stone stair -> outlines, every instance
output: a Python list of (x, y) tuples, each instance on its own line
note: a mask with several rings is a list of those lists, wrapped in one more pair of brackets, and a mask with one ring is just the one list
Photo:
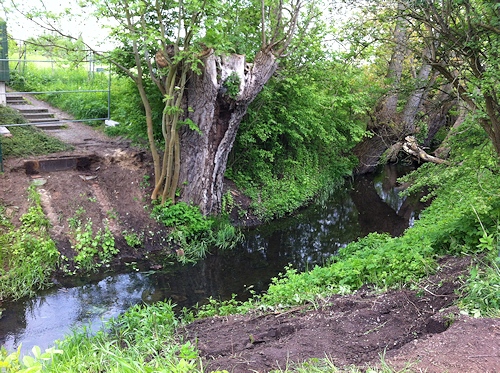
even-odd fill
[(15, 94), (8, 94), (6, 98), (7, 105), (16, 110), (30, 123), (36, 127), (45, 130), (61, 129), (65, 125), (52, 113), (50, 113), (48, 109), (44, 108), (36, 107), (30, 104), (22, 95), (13, 93)]

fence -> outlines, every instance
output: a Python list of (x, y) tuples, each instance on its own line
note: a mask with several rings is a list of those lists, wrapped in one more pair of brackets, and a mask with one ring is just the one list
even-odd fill
[[(6, 97), (22, 95), (31, 95), (53, 104), (63, 110), (67, 109), (57, 104), (57, 102), (71, 101), (71, 99), (61, 99), (62, 96), (78, 95), (81, 101), (82, 94), (86, 94), (93, 95), (91, 99), (86, 100), (95, 104), (98, 100), (101, 93), (105, 96), (105, 114), (97, 116), (88, 115), (74, 119), (71, 121), (81, 122), (104, 121), (110, 119), (111, 109), (111, 71), (110, 66), (105, 67), (94, 60), (91, 55), (77, 64), (73, 61), (69, 61), (50, 59), (28, 59), (25, 53), (24, 58), (14, 59), (0, 59), (0, 67), (3, 64), (8, 64), (10, 72), (10, 82), (13, 82), (14, 88), (20, 86), (33, 86), (29, 80), (34, 78), (33, 70), (38, 74), (37, 80), (42, 74), (42, 80), (47, 81), (47, 87), (54, 86), (50, 84), (59, 79), (60, 81), (56, 89), (18, 90), (12, 89), (8, 89), (6, 93)], [(80, 81), (80, 82), (71, 81), (71, 75), (80, 74), (79, 79), (82, 80), (81, 72), (86, 72), (86, 76), (87, 82)], [(90, 82), (97, 78), (101, 84), (97, 89), (90, 89)], [(21, 124), (11, 123), (9, 124), (2, 124), (2, 126), (17, 126)], [(104, 110), (94, 110), (102, 114)], [(20, 84), (19, 81), (24, 81), (24, 84)], [(64, 82), (64, 77), (67, 77), (66, 82)], [(92, 112), (91, 108), (88, 112)]]

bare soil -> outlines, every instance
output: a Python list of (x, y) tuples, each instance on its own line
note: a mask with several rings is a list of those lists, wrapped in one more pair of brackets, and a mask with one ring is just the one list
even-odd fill
[(378, 294), (365, 287), (352, 295), (331, 297), (314, 306), (300, 307), (287, 311), (268, 314), (220, 317), (201, 320), (189, 325), (183, 333), (199, 347), (208, 371), (225, 369), (233, 373), (254, 372), (268, 372), (274, 369), (283, 369), (312, 358), (327, 358), (338, 367), (356, 366), (362, 368), (381, 366), (382, 355), (385, 363), (398, 371), (406, 367), (410, 371), (421, 372), (500, 372), (500, 321), (496, 319), (474, 319), (460, 314), (454, 303), (457, 298), (456, 292), (461, 285), (460, 277), (466, 273), (470, 263), (470, 258), (444, 258), (440, 264), (441, 270), (418, 285), (417, 290), (401, 289)]
[[(353, 295), (332, 297), (312, 305), (281, 312), (210, 318), (195, 322), (181, 331), (182, 336), (198, 345), (207, 371), (225, 369), (231, 372), (267, 372), (273, 369), (290, 367), (295, 363), (312, 358), (328, 358), (339, 367), (354, 365), (361, 367), (380, 365), (382, 354), (385, 362), (396, 369), (402, 369), (410, 364), (409, 372), (500, 372), (500, 320), (487, 318), (475, 319), (460, 314), (455, 305), (458, 290), (462, 284), (461, 276), (466, 275), (471, 259), (465, 258), (444, 258), (440, 264), (440, 271), (413, 288), (377, 293), (368, 288), (363, 288)], [(115, 235), (120, 252), (116, 262), (136, 261), (152, 252), (173, 252), (165, 240), (165, 230), (150, 218), (148, 196), (150, 189), (151, 164), (145, 151), (131, 147), (127, 141), (109, 139), (100, 132), (82, 124), (68, 121), (68, 128), (48, 133), (74, 145), (74, 151), (52, 156), (75, 155), (90, 157), (91, 163), (83, 169), (26, 175), (25, 159), (6, 159), (5, 173), (0, 176), (0, 200), (7, 208), (7, 213), (15, 223), (28, 207), (27, 186), (38, 179), (44, 210), (52, 224), (51, 233), (61, 253), (71, 258), (73, 254), (70, 221), (77, 217), (93, 219), (95, 230), (108, 224)], [(128, 246), (124, 238), (124, 232), (144, 232), (144, 246), (139, 249)], [(233, 195), (243, 208), (250, 202), (232, 186)], [(249, 216), (240, 223), (253, 224), (258, 223)], [(157, 268), (158, 264), (150, 261), (151, 268)]]

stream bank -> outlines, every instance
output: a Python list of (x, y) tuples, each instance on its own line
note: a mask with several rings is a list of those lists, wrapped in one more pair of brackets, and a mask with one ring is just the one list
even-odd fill
[[(57, 286), (41, 293), (36, 297), (6, 304), (3, 318), (0, 322), (0, 343), (12, 350), (22, 343), (24, 351), (29, 351), (34, 344), (46, 348), (73, 328), (88, 325), (95, 331), (101, 326), (103, 321), (120, 314), (136, 303), (150, 304), (161, 300), (170, 300), (176, 304), (178, 309), (204, 304), (210, 297), (220, 300), (228, 300), (235, 293), (238, 300), (246, 300), (252, 292), (259, 293), (266, 291), (272, 278), (278, 276), (288, 264), (301, 271), (326, 262), (337, 250), (358, 238), (372, 232), (386, 232), (397, 236), (411, 224), (419, 212), (405, 199), (398, 197), (399, 186), (396, 181), (396, 175), (406, 170), (388, 166), (378, 175), (366, 175), (350, 180), (325, 202), (312, 205), (297, 212), (293, 216), (245, 230), (245, 239), (234, 251), (214, 253), (195, 265), (183, 266), (162, 255), (161, 246), (155, 250), (154, 242), (140, 254), (132, 252), (126, 255), (120, 252), (121, 266), (119, 271), (98, 273), (94, 276), (62, 276), (55, 279)], [(59, 181), (75, 181), (87, 186), (71, 173), (56, 175)], [(95, 203), (90, 200), (91, 195), (86, 194), (80, 200), (89, 212)], [(61, 308), (65, 310), (64, 315), (58, 314)], [(108, 173), (113, 171), (106, 169), (102, 172)], [(54, 181), (47, 178), (53, 186)]]

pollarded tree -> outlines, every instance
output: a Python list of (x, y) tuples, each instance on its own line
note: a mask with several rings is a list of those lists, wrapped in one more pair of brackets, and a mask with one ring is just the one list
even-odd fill
[[(297, 34), (298, 25), (305, 32), (307, 26), (317, 14), (314, 1), (282, 0), (221, 1), (217, 0), (93, 0), (85, 3), (94, 7), (98, 18), (112, 19), (111, 36), (124, 47), (110, 54), (94, 51), (107, 59), (135, 82), (144, 105), (149, 143), (154, 164), (155, 184), (151, 199), (175, 200), (177, 195), (180, 200), (198, 205), (204, 214), (219, 213), (221, 204), (224, 174), (228, 155), (233, 145), (240, 122), (251, 103), (278, 67), (278, 61)], [(164, 140), (164, 149), (158, 149), (155, 139), (151, 101), (145, 85), (150, 78), (164, 99), (161, 128)], [(29, 12), (27, 16), (52, 32), (64, 33), (47, 20), (48, 12)]]

